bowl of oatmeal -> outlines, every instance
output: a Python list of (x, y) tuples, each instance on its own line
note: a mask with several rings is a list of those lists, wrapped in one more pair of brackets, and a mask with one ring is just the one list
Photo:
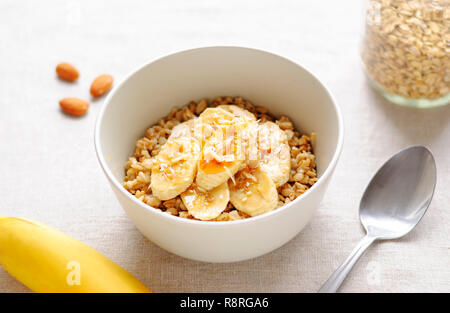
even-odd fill
[(256, 257), (278, 248), (299, 233), (312, 217), (324, 194), (342, 148), (343, 129), (340, 111), (331, 94), (316, 77), (299, 65), (280, 56), (259, 50), (236, 47), (207, 47), (179, 52), (148, 63), (130, 75), (108, 96), (100, 112), (95, 131), (95, 145), (99, 161), (120, 204), (141, 233), (159, 246), (173, 253), (191, 259), (210, 262), (232, 262)]

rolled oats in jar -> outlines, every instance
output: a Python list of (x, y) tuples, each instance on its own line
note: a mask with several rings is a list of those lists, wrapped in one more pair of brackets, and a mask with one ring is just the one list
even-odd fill
[(363, 63), (370, 82), (384, 96), (392, 102), (403, 105), (421, 107), (430, 107), (448, 104), (450, 100), (450, 0), (369, 0), (366, 19), (366, 25), (361, 54)]

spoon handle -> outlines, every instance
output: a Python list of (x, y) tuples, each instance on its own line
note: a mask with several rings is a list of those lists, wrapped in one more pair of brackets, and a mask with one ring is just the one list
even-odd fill
[(367, 235), (357, 244), (357, 245), (343, 263), (330, 277), (320, 289), (318, 292), (321, 293), (333, 293), (337, 291), (353, 267), (359, 259), (364, 253), (367, 249), (377, 238)]

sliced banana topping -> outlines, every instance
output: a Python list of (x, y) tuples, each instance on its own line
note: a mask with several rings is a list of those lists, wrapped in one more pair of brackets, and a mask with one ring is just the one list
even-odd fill
[(247, 167), (240, 171), (235, 176), (234, 181), (230, 179), (228, 183), (230, 191), (230, 201), (234, 206), (237, 209), (251, 216), (259, 215), (275, 209), (278, 203), (278, 195), (276, 187), (274, 183), (267, 173), (259, 167), (253, 168), (247, 166)]
[(290, 150), (285, 132), (272, 122), (259, 123), (252, 113), (235, 105), (221, 105), (215, 108), (207, 108), (199, 117), (177, 125), (172, 129), (171, 134), (157, 156), (152, 159), (151, 188), (154, 196), (162, 200), (172, 199), (179, 195), (190, 214), (196, 219), (211, 220), (219, 216), (226, 208), (229, 200), (237, 210), (252, 216), (260, 215), (275, 209), (278, 204), (278, 195), (277, 188), (288, 181), (291, 169)]
[(181, 198), (189, 213), (196, 218), (202, 220), (210, 220), (219, 216), (226, 208), (230, 197), (227, 183), (224, 183), (210, 190), (205, 190), (199, 187), (194, 184), (181, 194)]
[(278, 125), (272, 122), (264, 122), (258, 126), (258, 150), (261, 169), (265, 171), (274, 182), (277, 187), (286, 183), (289, 179), (291, 167), (290, 154), (290, 150), (287, 137), (284, 131), (280, 129)]
[(179, 137), (175, 138), (169, 137), (168, 141), (164, 144), (161, 150), (155, 158), (153, 163), (150, 186), (154, 196), (162, 200), (172, 199), (187, 189), (193, 183), (196, 173), (198, 160), (200, 156), (200, 146), (197, 140), (193, 137)]
[(240, 140), (242, 132), (246, 125), (245, 121), (222, 109), (218, 108), (208, 108), (200, 115), (199, 120), (195, 128), (196, 138), (201, 138), (202, 146), (202, 151), (198, 165), (198, 170), (196, 182), (201, 188), (208, 190), (212, 189), (224, 183), (238, 171), (245, 158)]

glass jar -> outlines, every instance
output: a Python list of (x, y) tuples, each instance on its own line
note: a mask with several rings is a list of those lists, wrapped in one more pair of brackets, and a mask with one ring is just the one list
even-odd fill
[(444, 105), (450, 103), (450, 0), (368, 0), (365, 31), (361, 49), (361, 55), (366, 73), (372, 86), (382, 94), (387, 99), (397, 104), (424, 108)]

